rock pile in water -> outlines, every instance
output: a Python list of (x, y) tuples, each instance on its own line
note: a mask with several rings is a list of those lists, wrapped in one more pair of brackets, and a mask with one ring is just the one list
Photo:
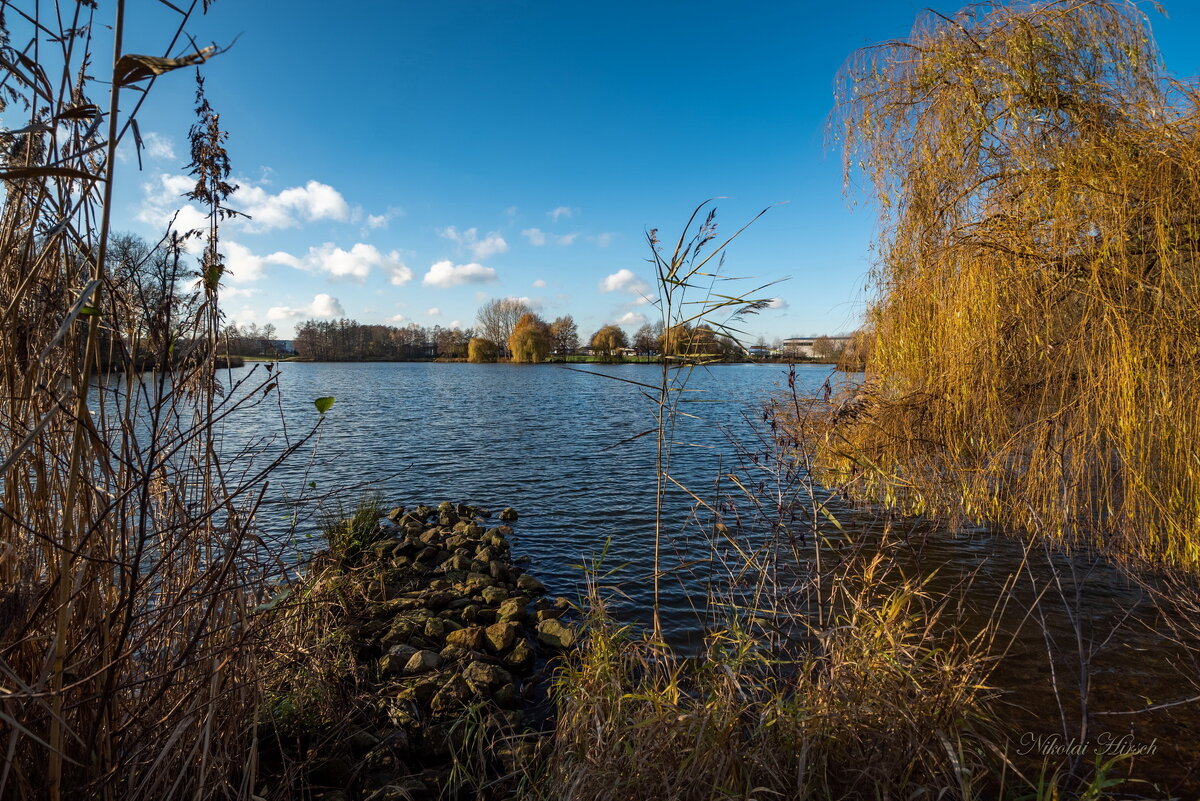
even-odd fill
[(544, 698), (545, 659), (574, 645), (575, 629), (562, 619), (571, 606), (564, 598), (551, 603), (541, 582), (518, 567), (511, 558), (510, 543), (516, 512), (505, 508), (500, 526), (484, 527), (487, 511), (443, 502), (439, 507), (394, 508), (379, 522), (381, 539), (369, 545), (351, 575), (366, 601), (346, 613), (343, 625), (370, 685), (358, 694), (362, 708), (353, 716), (363, 725), (337, 748), (311, 766), (308, 783), (314, 798), (336, 801), (433, 798), (445, 792), (456, 753), (461, 754), (468, 741), (489, 743), (490, 756), (472, 767), (484, 782), (517, 770), (536, 748), (538, 713), (530, 713), (533, 699)]

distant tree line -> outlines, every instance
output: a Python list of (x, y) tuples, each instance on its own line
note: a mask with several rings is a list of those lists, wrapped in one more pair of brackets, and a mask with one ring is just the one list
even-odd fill
[(469, 341), (474, 333), (473, 329), (462, 330), (438, 326), (424, 327), (413, 323), (403, 327), (363, 324), (351, 319), (310, 320), (298, 325), (293, 343), (298, 355), (320, 361), (396, 361), (425, 360), (437, 358), (466, 358)]
[(239, 325), (235, 323), (227, 326), (222, 330), (221, 351), (230, 355), (268, 357), (276, 357), (282, 355), (276, 344), (277, 339), (275, 326), (269, 323), (261, 327), (253, 323)]
[[(404, 327), (362, 324), (350, 319), (306, 321), (297, 327), (293, 345), (300, 356), (320, 361), (396, 361), (441, 359), (466, 359), (474, 363), (507, 360), (519, 363), (534, 363), (570, 357), (583, 352), (600, 361), (619, 362), (631, 357), (650, 358), (658, 356), (695, 361), (742, 361), (749, 355), (746, 349), (731, 337), (705, 324), (664, 327), (661, 322), (643, 324), (631, 337), (617, 324), (607, 324), (582, 341), (575, 320), (568, 314), (547, 322), (520, 298), (503, 298), (487, 301), (477, 312), (477, 327), (467, 329), (428, 327), (412, 324)], [(249, 325), (226, 327), (225, 335), (230, 354), (274, 356), (274, 327)], [(824, 336), (816, 341), (814, 349), (827, 350), (835, 344)]]

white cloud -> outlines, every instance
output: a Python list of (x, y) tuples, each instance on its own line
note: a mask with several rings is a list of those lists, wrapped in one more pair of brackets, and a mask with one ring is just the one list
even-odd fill
[(477, 263), (472, 263), (461, 265), (454, 265), (449, 259), (433, 263), (423, 278), (423, 285), (447, 288), (467, 283), (483, 283), (492, 281), (496, 279), (496, 271)]
[(262, 294), (264, 290), (257, 288), (247, 288), (232, 286), (227, 287), (223, 286), (220, 291), (220, 294), (223, 299), (230, 299), (240, 297), (249, 297)]
[(442, 313), (438, 307), (432, 307), (427, 310), (426, 314), (431, 317), (438, 316)]
[(644, 283), (630, 270), (625, 267), (614, 273), (609, 275), (600, 282), (600, 291), (605, 293), (618, 291), (641, 295), (647, 291), (648, 286)]
[(547, 237), (546, 233), (537, 228), (531, 228), (521, 231), (521, 235), (527, 238), (531, 245), (537, 247), (544, 246), (547, 241)]
[(628, 326), (639, 326), (647, 322), (646, 316), (640, 313), (629, 311), (615, 322), (619, 325)]
[(325, 293), (315, 295), (311, 303), (302, 307), (290, 307), (282, 306), (270, 308), (267, 313), (267, 318), (275, 320), (297, 319), (302, 317), (315, 318), (326, 318), (341, 317), (347, 314), (339, 300)]
[(220, 248), (225, 256), (226, 276), (232, 283), (246, 283), (261, 280), (264, 276), (264, 267), (268, 260), (254, 254), (246, 247), (234, 241), (227, 240), (222, 243)]
[(175, 160), (176, 156), (171, 139), (152, 131), (148, 131), (142, 137), (144, 151), (151, 159), (162, 160)]
[(440, 236), (455, 242), (470, 252), (475, 259), (483, 260), (508, 250), (508, 243), (496, 232), (489, 232), (483, 239), (479, 238), (478, 229), (472, 228), (459, 232), (455, 226), (450, 226), (438, 232)]
[(136, 216), (138, 220), (157, 229), (166, 228), (174, 217), (173, 230), (181, 232), (203, 227), (206, 223), (204, 213), (194, 206), (184, 204), (183, 194), (195, 188), (195, 180), (186, 176), (161, 173), (156, 179), (143, 184), (143, 203)]
[[(331, 186), (310, 179), (303, 187), (291, 187), (274, 194), (260, 186), (244, 181), (228, 200), (228, 205), (251, 218), (236, 217), (229, 220), (227, 225), (250, 232), (257, 232), (298, 226), (302, 222), (323, 220), (348, 221), (351, 215), (349, 206), (339, 192)], [(195, 188), (195, 179), (187, 176), (160, 173), (157, 178), (144, 184), (142, 205), (137, 214), (139, 220), (157, 228), (165, 227), (178, 209), (180, 213), (174, 226), (175, 230), (184, 231), (203, 227), (205, 213), (194, 205), (186, 203), (183, 195)], [(164, 152), (170, 143), (155, 142), (155, 152)], [(149, 153), (151, 147), (148, 133), (146, 141)]]
[(526, 296), (522, 296), (514, 299), (528, 306), (532, 311), (537, 312), (542, 311), (544, 304), (543, 299), (533, 298)]
[(788, 303), (783, 298), (776, 297), (769, 300), (766, 305), (766, 308), (775, 309), (784, 309), (788, 308)]
[(370, 229), (375, 229), (385, 227), (389, 221), (389, 215), (383, 214), (385, 215), (368, 215), (366, 218), (366, 226)]
[(559, 206), (546, 214), (556, 222), (563, 217), (570, 219), (579, 210), (564, 206)]
[(616, 234), (609, 232), (604, 232), (594, 237), (594, 240), (597, 246), (602, 248), (607, 247), (611, 244)]
[(547, 283), (544, 279), (537, 279), (531, 284), (535, 288), (542, 288), (546, 287)]
[(387, 319), (391, 322), (398, 323), (405, 321), (407, 319), (405, 315), (401, 314), (396, 314)]
[(317, 247), (311, 247), (303, 259), (284, 252), (277, 252), (264, 258), (266, 262), (283, 264), (310, 272), (323, 272), (336, 279), (346, 279), (362, 283), (373, 268), (377, 268), (389, 275), (390, 282), (395, 285), (403, 285), (413, 278), (413, 272), (402, 261), (397, 250), (384, 254), (371, 244), (357, 243), (348, 252), (329, 242)]
[(229, 205), (241, 212), (250, 216), (249, 220), (239, 221), (247, 230), (260, 231), (298, 226), (302, 219), (309, 222), (326, 219), (346, 222), (350, 216), (350, 209), (340, 192), (328, 185), (310, 179), (303, 187), (291, 187), (272, 195), (260, 186), (242, 184), (229, 199)]
[(461, 323), (459, 320), (455, 320), (449, 323), (449, 328), (454, 329), (461, 329)]
[(538, 247), (544, 246), (552, 240), (559, 245), (566, 246), (572, 244), (579, 235), (578, 232), (564, 235), (556, 235), (545, 232), (537, 228), (526, 229), (521, 232), (522, 236), (527, 238), (531, 245)]

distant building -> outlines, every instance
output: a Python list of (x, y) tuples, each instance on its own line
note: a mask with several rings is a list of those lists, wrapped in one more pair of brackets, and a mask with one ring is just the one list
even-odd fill
[[(810, 358), (836, 356), (840, 354), (849, 343), (851, 338), (847, 336), (828, 337), (789, 338), (782, 341), (781, 348), (783, 356)], [(817, 352), (822, 349), (816, 344), (820, 339), (829, 342), (829, 353)]]

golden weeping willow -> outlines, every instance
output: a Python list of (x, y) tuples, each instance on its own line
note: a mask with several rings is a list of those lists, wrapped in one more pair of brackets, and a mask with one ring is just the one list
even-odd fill
[(1042, 533), (1068, 543), (1100, 545), (1120, 554), (1200, 569), (1200, 150), (1196, 90), (1168, 78), (1145, 16), (1132, 3), (1074, 0), (1031, 4), (971, 6), (952, 18), (930, 13), (920, 19), (909, 39), (860, 51), (842, 71), (835, 123), (844, 145), (847, 177), (860, 170), (872, 184), (882, 215), (875, 298), (866, 319), (869, 345), (863, 383), (835, 404), (823, 432), (820, 460), (826, 479), (841, 482), (853, 493), (917, 513), (956, 515)]

